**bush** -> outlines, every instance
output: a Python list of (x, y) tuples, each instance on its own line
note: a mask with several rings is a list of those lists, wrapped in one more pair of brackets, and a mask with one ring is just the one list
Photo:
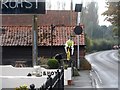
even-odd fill
[(28, 90), (28, 89), (26, 85), (21, 86), (17, 87), (16, 86), (15, 90)]
[(48, 59), (44, 57), (38, 57), (37, 65), (47, 65)]
[(80, 66), (81, 70), (91, 70), (91, 65), (85, 58), (81, 60)]
[(64, 69), (67, 69), (68, 67), (68, 65), (66, 64), (64, 64)]
[(86, 51), (89, 52), (91, 51), (92, 44), (93, 44), (91, 39), (89, 37), (85, 36), (86, 47)]
[(73, 69), (73, 75), (71, 76), (80, 76), (80, 75), (77, 69), (76, 68), (75, 66)]
[(111, 40), (101, 39), (95, 39), (97, 40), (92, 40), (92, 46), (90, 47), (91, 49), (91, 51), (97, 51), (108, 50), (112, 49), (112, 47), (114, 43), (115, 42)]
[(47, 64), (50, 70), (51, 69), (57, 69), (59, 66), (59, 64), (57, 60), (55, 59), (49, 59), (47, 63)]

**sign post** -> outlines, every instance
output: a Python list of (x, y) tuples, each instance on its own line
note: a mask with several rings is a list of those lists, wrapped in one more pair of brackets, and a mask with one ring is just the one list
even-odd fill
[(33, 23), (32, 28), (32, 43), (33, 41), (32, 48), (33, 46), (32, 50), (32, 54), (33, 62), (33, 66), (35, 66), (37, 61), (38, 55), (38, 50), (37, 45), (38, 35), (37, 36), (38, 32), (37, 28), (38, 30), (37, 25), (37, 15), (33, 15), (32, 20), (32, 25)]
[[(76, 4), (75, 8), (75, 12), (79, 12), (77, 14), (77, 25), (74, 30), (74, 31), (77, 35), (77, 68), (80, 69), (80, 60), (79, 55), (80, 57), (79, 49), (80, 51), (79, 44), (80, 44), (79, 41), (79, 36), (82, 32), (82, 30), (80, 26), (80, 13), (82, 9), (82, 4)], [(79, 27), (80, 27), (80, 28), (79, 29)]]

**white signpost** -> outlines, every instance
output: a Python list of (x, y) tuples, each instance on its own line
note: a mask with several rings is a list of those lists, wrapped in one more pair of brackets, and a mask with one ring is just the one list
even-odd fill
[(75, 8), (75, 12), (79, 12), (77, 14), (77, 27), (76, 25), (75, 31), (77, 32), (75, 32), (77, 35), (77, 68), (80, 69), (80, 58), (79, 55), (80, 57), (79, 49), (80, 51), (79, 44), (80, 44), (79, 40), (79, 36), (82, 32), (82, 29), (80, 28), (76, 28), (79, 27), (80, 27), (80, 14), (82, 13), (80, 13), (82, 9), (82, 4), (76, 4)]

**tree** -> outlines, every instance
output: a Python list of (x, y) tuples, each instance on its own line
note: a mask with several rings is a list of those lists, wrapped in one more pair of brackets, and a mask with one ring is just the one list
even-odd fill
[(118, 36), (118, 27), (114, 27), (113, 30), (114, 36)]
[(102, 15), (106, 16), (106, 19), (104, 19), (110, 22), (112, 22), (110, 23), (117, 26), (118, 24), (118, 22), (120, 22), (119, 16), (120, 18), (119, 14), (120, 16), (120, 2), (106, 2), (107, 7), (106, 5), (107, 9), (108, 8)]
[(97, 38), (98, 24), (98, 6), (97, 2), (91, 2), (87, 4), (85, 8), (83, 6), (83, 9), (81, 15), (81, 22), (84, 23), (85, 27), (85, 32), (89, 37), (93, 39), (96, 38)]
[[(106, 2), (107, 8), (108, 8), (102, 15), (106, 16), (106, 19), (104, 19), (112, 23), (114, 27), (113, 28), (113, 32), (116, 37), (117, 34), (118, 38), (119, 41), (120, 38), (120, 28), (119, 30), (120, 26), (120, 1), (118, 2)], [(120, 43), (120, 42), (119, 42), (119, 43)]]

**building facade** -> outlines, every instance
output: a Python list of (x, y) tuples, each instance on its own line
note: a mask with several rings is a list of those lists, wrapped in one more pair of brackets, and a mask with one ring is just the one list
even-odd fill
[[(75, 12), (67, 11), (47, 11), (47, 14), (38, 16), (38, 38), (37, 42), (38, 46), (38, 57), (42, 57), (43, 56), (49, 58), (50, 58), (52, 52), (53, 57), (55, 54), (62, 53), (64, 58), (66, 58), (64, 47), (65, 42), (68, 40), (68, 37), (73, 36), (73, 40), (75, 44), (74, 56), (74, 60), (76, 60), (77, 56), (77, 39), (75, 34), (74, 36), (74, 30), (76, 23), (76, 14)], [(0, 37), (1, 39), (0, 45), (2, 48), (2, 64), (11, 64), (14, 66), (16, 61), (26, 61), (27, 65), (31, 66), (32, 64), (32, 24), (32, 15), (20, 15), (16, 16), (10, 15), (2, 16), (2, 24)], [(80, 58), (84, 58), (85, 52), (85, 40), (84, 33), (83, 33), (79, 36), (80, 38)], [(56, 26), (54, 31), (53, 31), (52, 50), (51, 52), (51, 24), (53, 24)]]

